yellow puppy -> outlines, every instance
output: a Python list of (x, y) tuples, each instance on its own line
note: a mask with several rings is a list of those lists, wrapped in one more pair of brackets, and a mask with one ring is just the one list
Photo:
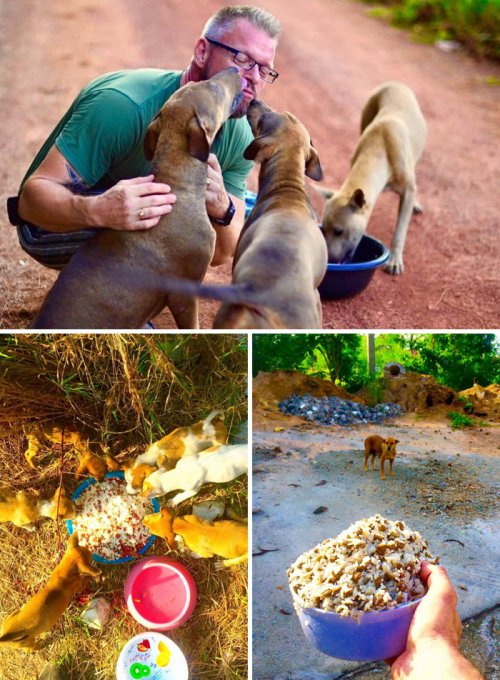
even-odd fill
[(73, 595), (84, 590), (88, 582), (88, 575), (97, 576), (102, 572), (91, 565), (91, 553), (87, 548), (78, 545), (78, 536), (74, 532), (69, 540), (67, 549), (61, 561), (52, 573), (45, 587), (28, 600), (19, 611), (7, 617), (2, 624), (0, 631), (0, 643), (7, 643), (17, 647), (33, 651), (41, 648), (41, 643), (37, 640), (37, 636), (53, 627), (69, 605)]
[(37, 454), (49, 444), (71, 444), (80, 457), (90, 452), (97, 445), (94, 441), (96, 433), (89, 430), (82, 425), (77, 428), (70, 422), (63, 419), (51, 419), (46, 421), (31, 423), (27, 424), (24, 429), (28, 440), (28, 447), (25, 452), (25, 456), (30, 467), (35, 468), (34, 459)]
[(30, 530), (35, 530), (34, 522), (41, 517), (49, 517), (55, 520), (58, 516), (61, 519), (69, 519), (75, 516), (75, 508), (71, 499), (66, 496), (63, 489), (57, 489), (52, 499), (44, 500), (23, 491), (15, 493), (3, 488), (0, 491), (0, 522), (11, 522), (15, 525)]
[(212, 522), (200, 518), (195, 515), (187, 515), (180, 517), (174, 517), (166, 507), (162, 507), (160, 512), (145, 516), (143, 522), (153, 534), (165, 538), (171, 548), (175, 548), (175, 535), (181, 536), (190, 550), (204, 558), (210, 558), (216, 555), (226, 558), (222, 562), (224, 566), (230, 566), (244, 562), (248, 559), (248, 535), (247, 526), (243, 523), (230, 520), (216, 520)]
[(115, 471), (120, 469), (120, 465), (108, 454), (103, 458), (93, 455), (89, 450), (80, 457), (80, 462), (76, 472), (77, 477), (87, 473), (98, 481), (102, 482), (107, 472), (112, 470)]
[(385, 459), (389, 461), (389, 475), (393, 477), (393, 463), (396, 456), (396, 444), (399, 443), (399, 440), (389, 437), (385, 439), (378, 435), (371, 435), (365, 439), (364, 470), (368, 472), (368, 460), (371, 455), (372, 469), (374, 469), (374, 463), (376, 455), (380, 457), (380, 476), (382, 480), (386, 480), (384, 467), (385, 463)]

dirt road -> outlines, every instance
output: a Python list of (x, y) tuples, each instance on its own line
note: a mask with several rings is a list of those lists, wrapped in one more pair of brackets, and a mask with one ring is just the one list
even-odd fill
[[(396, 78), (414, 87), (429, 125), (429, 141), (418, 171), (419, 194), (426, 213), (413, 221), (407, 242), (406, 271), (401, 278), (378, 272), (369, 288), (355, 299), (324, 304), (324, 325), (329, 328), (493, 328), (499, 326), (499, 225), (500, 195), (498, 191), (500, 120), (500, 88), (486, 84), (487, 76), (500, 77), (500, 67), (478, 62), (458, 53), (444, 54), (434, 47), (414, 44), (407, 34), (368, 16), (366, 6), (341, 0), (310, 0), (307, 5), (281, 0), (267, 0), (263, 4), (282, 21), (284, 30), (276, 65), (281, 77), (266, 92), (266, 100), (277, 109), (292, 111), (307, 124), (322, 161), (327, 185), (336, 186), (344, 179), (357, 137), (360, 111), (371, 90), (381, 82)], [(175, 0), (138, 3), (133, 0), (84, 0), (43, 2), (39, 0), (0, 1), (0, 158), (0, 201), (15, 193), (22, 177), (37, 149), (81, 87), (90, 79), (106, 71), (146, 66), (182, 69), (189, 60), (193, 44), (207, 16), (222, 4), (213, 0)], [(0, 217), (0, 328), (26, 327), (56, 276), (24, 255), (2, 209)], [(397, 197), (386, 193), (378, 203), (368, 231), (389, 244), (397, 210)], [(209, 328), (216, 304), (202, 302), (202, 326)], [(228, 281), (229, 266), (210, 273), (209, 281)], [(156, 321), (159, 328), (174, 327), (169, 314), (164, 312)]]
[[(315, 650), (305, 639), (294, 611), (285, 571), (298, 556), (327, 538), (335, 536), (355, 521), (379, 513), (393, 520), (403, 519), (410, 528), (421, 532), (433, 553), (439, 555), (457, 589), (459, 613), (463, 619), (474, 616), (498, 604), (498, 531), (500, 527), (498, 500), (500, 469), (498, 426), (470, 432), (454, 432), (444, 423), (420, 421), (414, 418), (397, 419), (393, 425), (346, 428), (335, 427), (293, 426), (280, 431), (253, 429), (253, 677), (257, 680), (331, 680), (360, 665), (329, 657)], [(464, 651), (488, 680), (497, 680), (499, 649), (494, 615), (485, 614), (466, 636)], [(363, 472), (363, 439), (374, 432), (400, 440), (393, 477), (381, 482), (378, 472)], [(360, 678), (390, 677), (381, 663)], [(286, 427), (286, 416), (279, 425)]]

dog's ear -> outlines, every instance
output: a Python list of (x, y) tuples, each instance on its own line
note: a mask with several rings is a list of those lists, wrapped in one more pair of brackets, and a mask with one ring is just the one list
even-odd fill
[(268, 144), (270, 140), (267, 135), (261, 135), (256, 137), (245, 150), (243, 155), (246, 160), (250, 160), (258, 162), (257, 157), (260, 151), (262, 151)]
[(209, 157), (211, 141), (210, 140), (211, 131), (209, 123), (201, 114), (196, 114), (190, 121), (188, 129), (188, 148), (191, 156), (203, 162), (207, 162)]
[(158, 115), (151, 123), (148, 128), (144, 141), (144, 153), (147, 160), (152, 160), (155, 152), (158, 140), (160, 129), (160, 119)]
[(364, 207), (366, 203), (365, 197), (362, 189), (356, 189), (351, 196), (349, 200), (349, 205), (352, 209), (356, 210), (360, 209)]
[(319, 156), (315, 148), (311, 143), (310, 149), (310, 153), (308, 158), (306, 164), (305, 174), (310, 178), (317, 181), (321, 181), (324, 177), (324, 175), (320, 163)]

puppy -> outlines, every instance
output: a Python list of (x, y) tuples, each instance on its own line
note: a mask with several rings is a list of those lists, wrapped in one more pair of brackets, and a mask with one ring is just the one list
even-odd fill
[(128, 493), (133, 494), (139, 493), (147, 476), (159, 468), (166, 470), (172, 469), (180, 458), (197, 453), (212, 446), (226, 443), (228, 433), (223, 421), (223, 414), (219, 411), (212, 411), (205, 419), (189, 426), (177, 428), (158, 441), (150, 445), (145, 452), (137, 457), (135, 461), (128, 463), (123, 466)]
[(41, 500), (32, 494), (21, 491), (13, 493), (5, 489), (0, 489), (0, 522), (11, 522), (16, 526), (32, 531), (35, 530), (34, 523), (41, 517), (49, 517), (55, 520), (56, 518), (65, 519), (69, 519), (75, 516), (75, 506), (71, 499), (66, 496), (63, 489), (58, 488), (55, 493), (52, 499)]
[(120, 465), (109, 454), (105, 454), (104, 459), (94, 455), (89, 451), (88, 451), (82, 455), (76, 472), (76, 476), (79, 477), (87, 473), (101, 483), (105, 477), (105, 476), (108, 471), (115, 471), (120, 469)]
[(84, 590), (88, 582), (88, 575), (95, 577), (99, 575), (101, 571), (92, 567), (90, 550), (78, 544), (78, 536), (74, 532), (69, 540), (67, 549), (61, 561), (52, 573), (45, 587), (32, 597), (28, 601), (19, 611), (7, 617), (2, 624), (0, 631), (0, 643), (8, 643), (16, 647), (33, 651), (41, 648), (41, 643), (37, 640), (37, 636), (53, 627), (69, 605), (73, 595)]
[(96, 434), (97, 433), (84, 426), (75, 427), (74, 424), (63, 419), (51, 419), (46, 421), (30, 423), (25, 426), (24, 431), (28, 441), (28, 447), (25, 452), (25, 456), (29, 466), (35, 469), (34, 459), (40, 451), (50, 444), (71, 444), (75, 452), (82, 458), (88, 455), (95, 455), (101, 447), (95, 440)]
[(174, 517), (166, 507), (162, 507), (160, 512), (148, 515), (143, 518), (143, 522), (154, 535), (160, 536), (166, 539), (170, 548), (175, 549), (175, 536), (181, 536), (188, 548), (202, 558), (210, 558), (216, 555), (225, 558), (221, 563), (225, 566), (232, 566), (248, 560), (248, 533), (246, 525), (236, 521), (228, 520), (218, 520), (211, 522), (192, 514), (179, 517)]
[(246, 444), (220, 445), (206, 450), (200, 453), (181, 458), (174, 469), (168, 471), (158, 470), (147, 477), (143, 486), (142, 497), (151, 498), (161, 496), (178, 489), (185, 490), (168, 501), (167, 505), (174, 506), (195, 495), (204, 483), (222, 483), (229, 482), (248, 471), (248, 448)]
[(376, 455), (380, 457), (380, 476), (382, 480), (386, 480), (384, 467), (385, 463), (385, 459), (389, 461), (389, 475), (393, 477), (393, 463), (396, 456), (396, 445), (400, 441), (389, 436), (386, 440), (378, 435), (371, 435), (365, 439), (364, 470), (368, 472), (368, 460), (371, 455), (372, 469), (374, 469), (374, 463)]
[(398, 274), (403, 272), (403, 251), (412, 212), (423, 212), (417, 201), (415, 169), (426, 143), (427, 127), (415, 96), (410, 88), (398, 82), (388, 82), (379, 87), (370, 97), (363, 110), (361, 120), (361, 136), (351, 161), (351, 171), (339, 191), (320, 190), (328, 200), (324, 208), (322, 223), (331, 262), (343, 262), (351, 259), (365, 231), (379, 194), (387, 187), (400, 195), (399, 213), (391, 247), (391, 258), (386, 268), (389, 273)]

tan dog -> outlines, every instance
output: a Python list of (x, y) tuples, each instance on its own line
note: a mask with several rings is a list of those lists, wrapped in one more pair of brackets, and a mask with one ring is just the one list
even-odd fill
[(86, 473), (100, 482), (104, 479), (107, 472), (121, 469), (117, 461), (108, 454), (105, 454), (104, 459), (96, 456), (89, 452), (86, 452), (81, 458), (76, 473), (77, 477), (82, 476)]
[(423, 212), (417, 201), (415, 169), (426, 143), (427, 127), (415, 96), (410, 88), (398, 82), (390, 82), (382, 85), (372, 94), (363, 110), (361, 120), (361, 136), (351, 161), (351, 171), (338, 192), (320, 190), (329, 199), (324, 208), (322, 223), (331, 262), (343, 262), (351, 259), (367, 227), (372, 211), (381, 192), (388, 187), (400, 196), (399, 213), (391, 247), (391, 258), (385, 269), (392, 274), (403, 273), (403, 251), (412, 211)]
[(197, 301), (157, 291), (144, 284), (144, 278), (152, 272), (160, 278), (167, 275), (183, 277), (196, 281), (202, 280), (212, 259), (215, 245), (215, 231), (208, 217), (205, 204), (206, 194), (207, 164), (211, 145), (217, 132), (236, 107), (241, 97), (241, 79), (235, 67), (218, 73), (206, 81), (187, 84), (172, 95), (148, 129), (144, 144), (146, 157), (150, 160), (154, 155), (153, 168), (156, 180), (169, 184), (177, 199), (174, 209), (154, 229), (137, 231), (101, 230), (78, 250), (64, 269), (46, 299), (33, 324), (34, 328), (83, 328), (92, 329), (141, 328), (167, 305), (179, 328), (198, 328)]
[(188, 295), (214, 298), (223, 302), (214, 320), (214, 328), (254, 329), (259, 328), (321, 328), (321, 306), (317, 288), (324, 276), (327, 265), (327, 248), (306, 194), (305, 175), (319, 181), (323, 176), (319, 159), (305, 127), (290, 113), (278, 114), (257, 99), (249, 105), (247, 114), (255, 139), (245, 151), (244, 157), (261, 164), (257, 202), (243, 228), (239, 239), (233, 264), (232, 284), (228, 286), (198, 286), (189, 282), (169, 279), (157, 280), (158, 287)]
[(188, 548), (202, 558), (210, 558), (216, 555), (226, 558), (221, 562), (225, 566), (232, 566), (248, 560), (248, 533), (247, 526), (243, 523), (231, 520), (217, 520), (210, 522), (192, 514), (179, 517), (174, 517), (166, 507), (162, 507), (160, 512), (145, 516), (142, 521), (154, 535), (160, 536), (166, 539), (170, 548), (175, 549), (175, 536), (181, 536)]
[(380, 457), (380, 476), (382, 480), (386, 480), (385, 473), (385, 460), (389, 460), (389, 475), (393, 477), (393, 463), (396, 456), (396, 444), (399, 443), (399, 440), (389, 437), (385, 439), (378, 435), (371, 435), (365, 439), (364, 470), (368, 472), (368, 460), (371, 455), (372, 470), (376, 469), (374, 466), (375, 456)]
[(95, 441), (97, 433), (82, 425), (75, 426), (74, 424), (66, 420), (57, 418), (38, 422), (29, 423), (23, 428), (28, 441), (28, 446), (25, 452), (25, 457), (31, 468), (36, 469), (34, 459), (39, 453), (39, 452), (51, 444), (59, 444), (72, 445), (73, 449), (80, 457), (84, 457), (94, 453), (98, 450), (99, 444)]
[(63, 519), (69, 519), (75, 516), (75, 508), (72, 500), (65, 495), (64, 490), (58, 488), (54, 494), (53, 498), (44, 500), (23, 491), (14, 493), (6, 489), (0, 489), (0, 522), (11, 522), (15, 525), (31, 531), (35, 529), (34, 523), (41, 517), (49, 517), (54, 520), (58, 518)]
[(127, 484), (127, 492), (131, 494), (139, 493), (147, 476), (159, 468), (166, 470), (171, 470), (182, 456), (195, 454), (213, 446), (226, 443), (228, 434), (227, 429), (223, 422), (223, 417), (220, 411), (213, 411), (203, 420), (192, 425), (177, 428), (158, 441), (150, 445), (144, 453), (139, 455), (135, 460), (125, 464), (123, 467)]
[(41, 643), (37, 640), (37, 636), (53, 627), (69, 605), (73, 595), (84, 590), (88, 582), (88, 575), (97, 576), (102, 572), (91, 565), (91, 553), (87, 548), (78, 545), (78, 536), (74, 532), (69, 540), (67, 549), (61, 561), (52, 573), (47, 583), (41, 590), (28, 600), (19, 611), (9, 616), (3, 621), (0, 631), (0, 643), (8, 643), (14, 646), (33, 651), (41, 648)]

